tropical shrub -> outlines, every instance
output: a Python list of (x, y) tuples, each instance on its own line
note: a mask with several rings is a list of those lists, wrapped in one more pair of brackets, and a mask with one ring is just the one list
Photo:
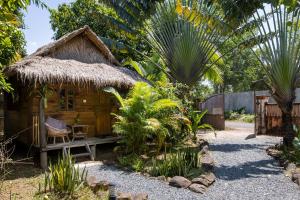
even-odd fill
[(134, 171), (135, 171), (139, 172), (143, 170), (144, 165), (144, 161), (136, 154), (133, 153), (125, 156), (123, 156), (118, 158), (118, 161), (120, 165), (128, 167), (127, 166), (131, 167)]
[(253, 123), (255, 118), (256, 117), (252, 114), (246, 114), (245, 107), (242, 107), (242, 108), (234, 110), (227, 111), (224, 113), (226, 121), (227, 120), (233, 120), (240, 121), (248, 123)]
[(164, 176), (168, 177), (179, 176), (189, 177), (193, 175), (192, 169), (196, 168), (198, 173), (201, 173), (201, 164), (199, 160), (199, 152), (196, 150), (191, 148), (187, 148), (185, 149), (181, 149), (167, 155), (164, 160), (157, 160), (154, 158), (152, 158), (152, 164), (150, 174), (154, 176)]
[(214, 131), (214, 129), (211, 125), (204, 123), (201, 124), (201, 121), (204, 116), (207, 112), (207, 110), (202, 112), (198, 111), (194, 111), (192, 112), (190, 117), (191, 119), (191, 125), (190, 123), (189, 127), (193, 134), (193, 139), (196, 140), (196, 135), (198, 130), (201, 129), (210, 129)]
[(155, 143), (157, 147), (158, 152), (165, 143), (167, 138), (174, 132), (180, 132), (182, 123), (184, 122), (184, 118), (180, 113), (180, 103), (175, 100), (163, 97), (156, 88), (152, 87), (146, 83), (138, 82), (128, 94), (127, 98), (123, 99), (117, 91), (112, 88), (106, 88), (105, 91), (108, 92), (113, 93), (119, 101), (121, 106), (118, 114), (113, 114), (117, 120), (113, 126), (113, 131), (123, 137), (119, 143), (124, 144), (126, 153), (135, 153), (139, 154), (147, 149), (147, 142)]
[(50, 164), (49, 168), (49, 172), (45, 172), (44, 185), (44, 192), (47, 193), (48, 191), (60, 194), (71, 195), (72, 195), (77, 191), (83, 187), (86, 179), (87, 173), (85, 169), (81, 172), (79, 168), (74, 166), (75, 162), (69, 153), (65, 158), (60, 158), (56, 164)]

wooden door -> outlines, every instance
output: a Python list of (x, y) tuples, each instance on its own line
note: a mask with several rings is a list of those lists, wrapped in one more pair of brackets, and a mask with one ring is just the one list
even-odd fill
[(110, 95), (103, 92), (100, 92), (99, 97), (99, 103), (96, 107), (95, 111), (96, 119), (96, 126), (97, 136), (111, 135), (112, 131), (111, 114), (111, 99)]

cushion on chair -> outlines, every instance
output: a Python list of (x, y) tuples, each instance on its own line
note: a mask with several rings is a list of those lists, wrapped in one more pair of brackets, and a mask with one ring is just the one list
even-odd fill
[(45, 123), (52, 127), (56, 129), (63, 130), (67, 129), (67, 126), (65, 122), (64, 121), (55, 119), (51, 117), (48, 117)]

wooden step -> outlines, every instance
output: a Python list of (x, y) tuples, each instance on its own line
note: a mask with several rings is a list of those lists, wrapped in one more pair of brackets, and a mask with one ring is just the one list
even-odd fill
[[(85, 148), (87, 152), (83, 153), (76, 154), (72, 154), (72, 157), (76, 158), (79, 157), (84, 157), (89, 156), (91, 160), (95, 161), (94, 160), (94, 156), (91, 150), (89, 145), (86, 142), (85, 147)], [(68, 155), (68, 151), (69, 149), (69, 152), (72, 147), (65, 146), (64, 148), (63, 146), (63, 156), (67, 156)]]
[(79, 157), (84, 157), (89, 156), (90, 158), (91, 154), (92, 153), (82, 153), (78, 154), (72, 154), (72, 157), (76, 158)]

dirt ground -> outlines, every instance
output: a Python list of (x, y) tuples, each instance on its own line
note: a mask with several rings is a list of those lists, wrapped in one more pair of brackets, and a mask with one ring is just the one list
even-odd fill
[(39, 184), (43, 179), (42, 171), (38, 168), (37, 168), (32, 165), (25, 164), (17, 164), (9, 167), (10, 172), (9, 173), (2, 185), (0, 189), (0, 199), (4, 200), (13, 199), (32, 200), (35, 194), (38, 190)]

